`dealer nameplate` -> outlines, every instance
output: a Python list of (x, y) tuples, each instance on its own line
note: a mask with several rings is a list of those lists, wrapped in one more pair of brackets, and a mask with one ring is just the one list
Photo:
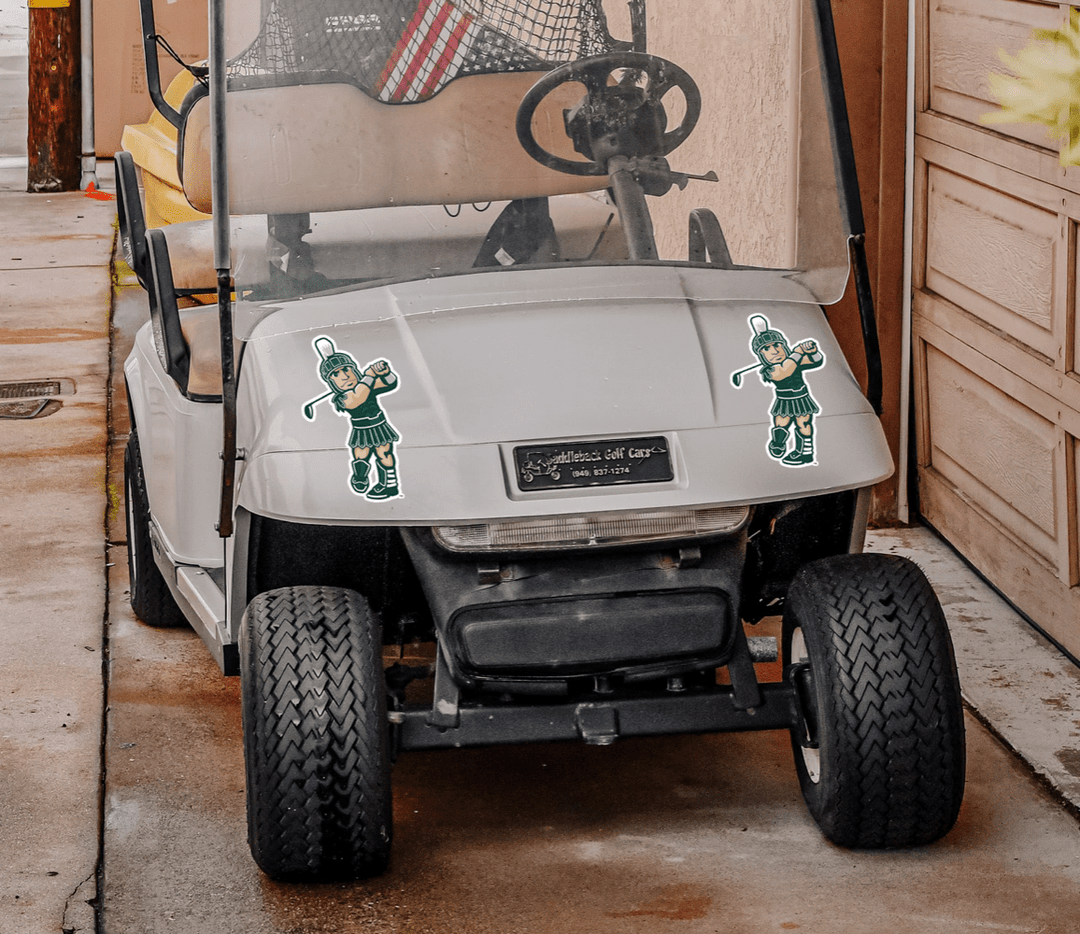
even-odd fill
[(518, 488), (524, 491), (672, 481), (674, 475), (668, 439), (661, 436), (602, 441), (570, 442), (531, 445), (515, 447), (513, 451)]

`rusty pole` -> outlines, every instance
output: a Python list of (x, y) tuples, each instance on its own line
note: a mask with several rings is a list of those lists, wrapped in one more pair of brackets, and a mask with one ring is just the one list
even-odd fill
[(79, 189), (81, 166), (81, 20), (79, 2), (70, 0), (29, 0), (28, 99), (28, 126), (27, 149), (28, 159), (27, 190), (31, 192), (75, 191)]

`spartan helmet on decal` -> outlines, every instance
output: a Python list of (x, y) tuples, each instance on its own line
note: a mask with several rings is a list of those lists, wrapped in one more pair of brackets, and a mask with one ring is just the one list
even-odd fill
[(754, 354), (758, 356), (763, 365), (768, 363), (761, 354), (764, 347), (774, 344), (780, 344), (783, 348), (786, 355), (790, 354), (790, 349), (785, 335), (781, 332), (771, 328), (767, 319), (762, 315), (753, 315), (749, 320), (753, 334), (751, 341), (751, 348)]
[(322, 335), (314, 341), (315, 348), (322, 358), (319, 369), (321, 378), (329, 385), (333, 387), (330, 375), (339, 369), (351, 367), (358, 372), (359, 368), (353, 357), (346, 353), (337, 351), (331, 339)]

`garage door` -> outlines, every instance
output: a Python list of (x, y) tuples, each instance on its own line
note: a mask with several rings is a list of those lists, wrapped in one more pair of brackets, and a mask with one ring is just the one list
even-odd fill
[(1003, 70), (997, 50), (1017, 51), (1030, 40), (1032, 28), (1056, 28), (1066, 20), (1069, 6), (1006, 0), (920, 0), (917, 34), (913, 328), (920, 507), (923, 515), (1035, 623), (1075, 655), (1080, 655), (1077, 470), (1080, 453), (1080, 376), (1077, 372), (1077, 230), (1080, 223), (1080, 169), (1063, 170), (1040, 128), (1022, 126), (980, 127), (979, 116), (994, 108), (988, 89), (987, 73)]

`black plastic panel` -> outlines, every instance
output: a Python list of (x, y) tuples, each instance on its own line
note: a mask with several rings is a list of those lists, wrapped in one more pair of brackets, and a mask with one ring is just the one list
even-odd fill
[(731, 640), (731, 610), (726, 596), (717, 590), (695, 590), (584, 596), (468, 607), (456, 614), (450, 627), (465, 666), (478, 674), (579, 674), (608, 671), (645, 662), (658, 663), (681, 658), (718, 655)]

